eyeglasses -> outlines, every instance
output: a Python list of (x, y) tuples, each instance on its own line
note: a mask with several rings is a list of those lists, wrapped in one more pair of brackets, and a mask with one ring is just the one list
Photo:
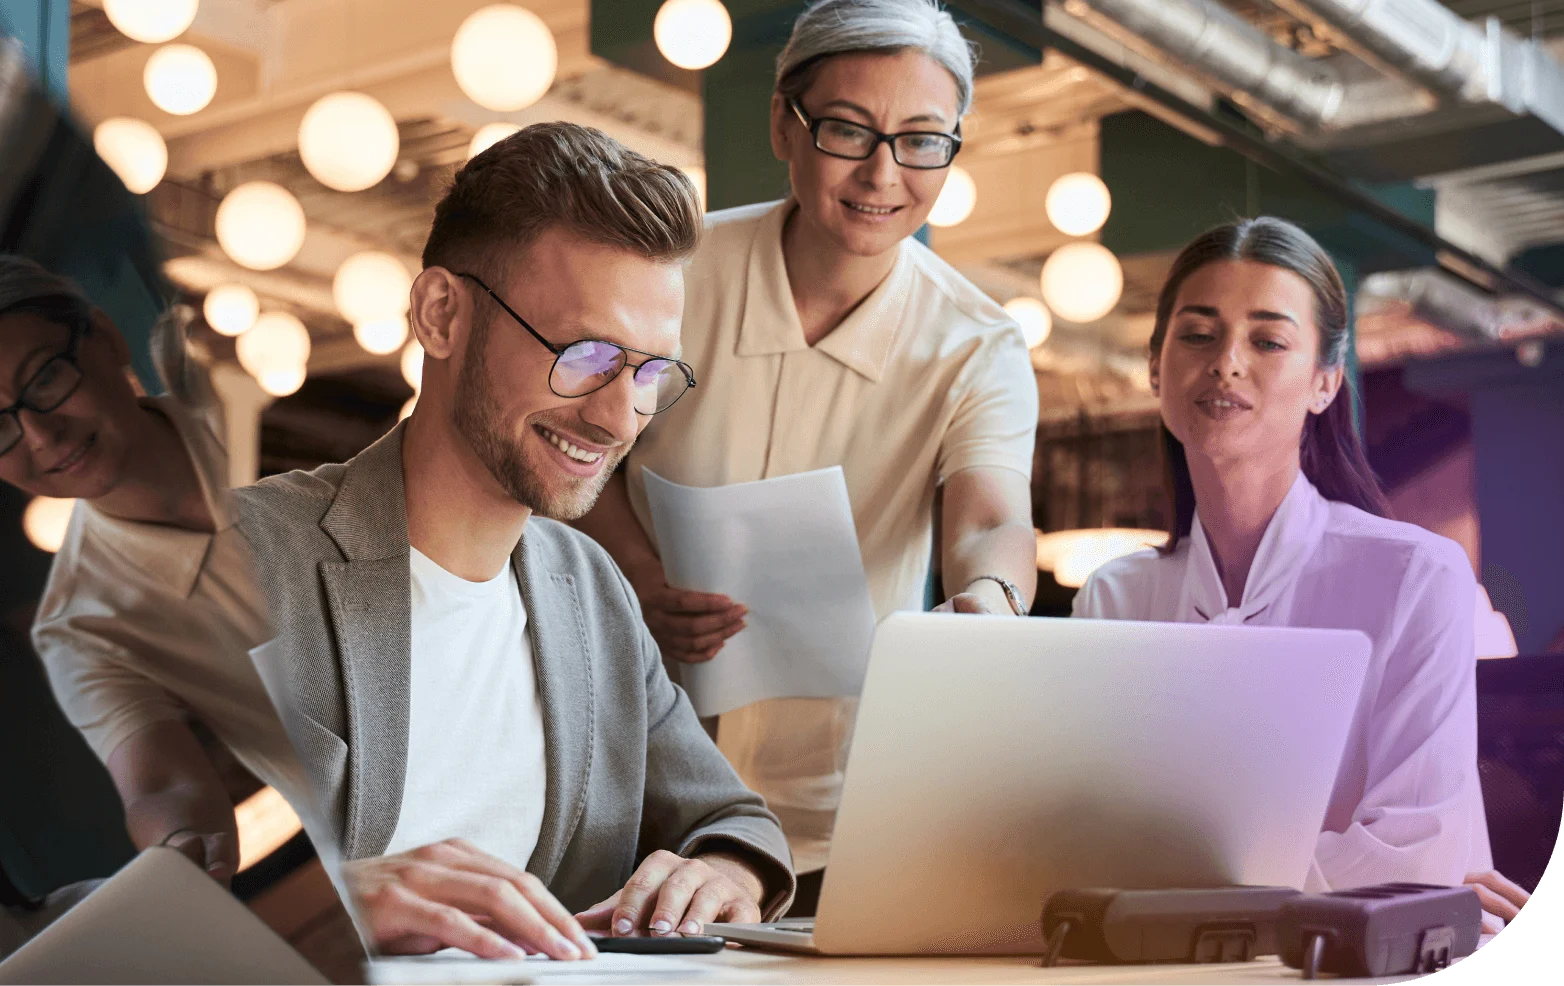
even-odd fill
[(24, 409), (40, 413), (51, 413), (72, 396), (82, 382), (83, 375), (78, 362), (79, 341), (85, 327), (79, 324), (71, 330), (70, 339), (65, 350), (46, 361), (25, 383), (16, 402), (0, 411), (0, 455), (5, 455), (18, 445), (24, 435), (19, 412)]
[[(586, 396), (612, 383), (627, 366), (633, 370), (634, 392), (633, 407), (637, 413), (649, 416), (666, 410), (696, 384), (692, 368), (684, 362), (600, 340), (580, 340), (564, 346), (555, 346), (540, 334), (477, 276), (469, 273), (461, 273), (456, 276), (468, 279), (484, 290), (501, 308), (535, 339), (556, 356), (549, 378), (550, 389), (556, 396), (571, 398)], [(630, 363), (628, 356), (632, 353), (649, 358), (639, 363)]]
[(866, 160), (874, 154), (882, 142), (890, 144), (893, 158), (898, 165), (914, 169), (929, 170), (945, 168), (951, 164), (962, 143), (958, 128), (955, 134), (933, 131), (910, 131), (888, 134), (848, 120), (827, 117), (813, 118), (806, 113), (797, 99), (790, 99), (789, 104), (803, 125), (810, 131), (816, 149), (831, 156), (852, 160)]

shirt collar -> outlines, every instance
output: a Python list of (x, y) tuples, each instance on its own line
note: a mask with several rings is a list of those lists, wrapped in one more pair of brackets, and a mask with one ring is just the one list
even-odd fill
[[(1177, 619), (1182, 622), (1245, 623), (1267, 612), (1280, 609), (1286, 595), (1296, 581), (1303, 562), (1314, 552), (1324, 532), (1330, 508), (1301, 470), (1267, 526), (1251, 567), (1239, 606), (1230, 607), (1212, 552), (1197, 513), (1190, 533), (1191, 549), (1181, 590)], [(1260, 622), (1270, 625), (1272, 618)], [(1281, 614), (1270, 612), (1273, 619)]]
[[(89, 511), (87, 516), (107, 549), (124, 555), (130, 563), (141, 569), (145, 576), (181, 598), (187, 598), (193, 590), (209, 554), (214, 534), (157, 524), (114, 518), (84, 504)], [(217, 534), (234, 527), (237, 510), (224, 476), (227, 461), (221, 445), (207, 426), (171, 397), (145, 398), (141, 404), (164, 415), (171, 422), (190, 458)]]
[[(739, 356), (771, 355), (808, 349), (794, 302), (782, 248), (782, 234), (786, 221), (798, 204), (788, 198), (764, 215), (756, 227), (749, 249), (745, 300), (736, 350)], [(906, 244), (901, 244), (892, 271), (835, 329), (813, 347), (875, 383), (884, 375), (896, 332), (908, 304), (911, 262)]]

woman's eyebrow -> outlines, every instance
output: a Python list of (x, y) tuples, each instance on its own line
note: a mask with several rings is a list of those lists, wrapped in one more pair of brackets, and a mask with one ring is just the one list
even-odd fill
[(19, 392), (29, 381), (39, 366), (34, 364), (35, 359), (41, 355), (52, 358), (56, 353), (57, 346), (49, 343), (40, 343), (27, 353), (17, 365), (13, 378), (13, 387)]
[(1296, 327), (1298, 323), (1296, 319), (1289, 315), (1284, 313), (1260, 309), (1262, 310), (1254, 310), (1249, 312), (1249, 319), (1257, 321), (1284, 321), (1290, 323)]
[(1219, 317), (1219, 312), (1215, 306), (1189, 304), (1181, 307), (1175, 314), (1178, 315), (1191, 314), (1214, 318)]

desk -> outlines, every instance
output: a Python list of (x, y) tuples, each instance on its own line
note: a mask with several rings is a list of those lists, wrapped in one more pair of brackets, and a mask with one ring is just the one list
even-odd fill
[[(1013, 984), (1168, 984), (1176, 986), (1301, 983), (1301, 972), (1284, 966), (1274, 955), (1246, 963), (1186, 965), (1106, 966), (1074, 965), (1043, 969), (1035, 957), (1001, 957), (844, 958), (808, 956), (731, 947), (721, 954), (701, 956), (677, 956), (680, 962), (712, 966), (713, 980), (746, 983), (803, 984), (972, 984), (976, 986), (1009, 986)], [(1327, 983), (1395, 983), (1417, 978), (1406, 976), (1379, 980), (1321, 980)], [(652, 983), (690, 981), (647, 977), (641, 981)]]

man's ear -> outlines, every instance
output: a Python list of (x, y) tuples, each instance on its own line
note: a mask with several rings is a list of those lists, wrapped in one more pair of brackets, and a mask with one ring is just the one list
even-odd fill
[(471, 298), (461, 278), (443, 267), (428, 267), (414, 280), (410, 295), (409, 325), (428, 357), (441, 360), (449, 358), (464, 342), (470, 326), (473, 309)]

